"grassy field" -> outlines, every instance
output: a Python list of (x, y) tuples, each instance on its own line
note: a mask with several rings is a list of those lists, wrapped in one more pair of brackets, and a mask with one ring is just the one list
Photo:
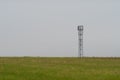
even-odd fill
[(0, 80), (120, 80), (120, 58), (81, 58), (83, 59), (77, 58), (43, 58), (35, 57), (37, 58), (27, 57), (12, 57), (14, 58), (6, 57), (1, 57), (0, 60)]

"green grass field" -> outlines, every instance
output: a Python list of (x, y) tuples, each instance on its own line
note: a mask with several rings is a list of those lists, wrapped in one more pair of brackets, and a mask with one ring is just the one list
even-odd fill
[(0, 80), (120, 80), (120, 58), (81, 58), (83, 59), (79, 58), (45, 58), (35, 57), (37, 58), (31, 57), (12, 57), (14, 58), (6, 57), (1, 57), (0, 60)]

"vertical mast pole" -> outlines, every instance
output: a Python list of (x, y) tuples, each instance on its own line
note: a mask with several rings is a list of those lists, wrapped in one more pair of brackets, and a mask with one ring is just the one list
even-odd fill
[(79, 25), (78, 28), (78, 38), (79, 42), (78, 53), (78, 57), (82, 57), (83, 55), (83, 25)]

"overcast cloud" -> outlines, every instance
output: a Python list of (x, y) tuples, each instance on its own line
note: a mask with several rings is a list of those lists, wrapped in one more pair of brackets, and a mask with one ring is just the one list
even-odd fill
[(78, 55), (78, 37), (77, 26), (80, 25), (84, 25), (84, 56), (118, 56), (120, 57), (120, 9), (120, 0), (0, 0), (0, 56), (47, 56), (68, 57), (77, 57)]

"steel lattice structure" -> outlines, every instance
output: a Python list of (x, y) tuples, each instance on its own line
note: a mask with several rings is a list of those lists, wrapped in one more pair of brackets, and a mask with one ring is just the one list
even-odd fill
[(79, 57), (83, 57), (83, 25), (79, 25), (78, 28), (78, 36), (79, 44), (78, 51), (78, 55)]

